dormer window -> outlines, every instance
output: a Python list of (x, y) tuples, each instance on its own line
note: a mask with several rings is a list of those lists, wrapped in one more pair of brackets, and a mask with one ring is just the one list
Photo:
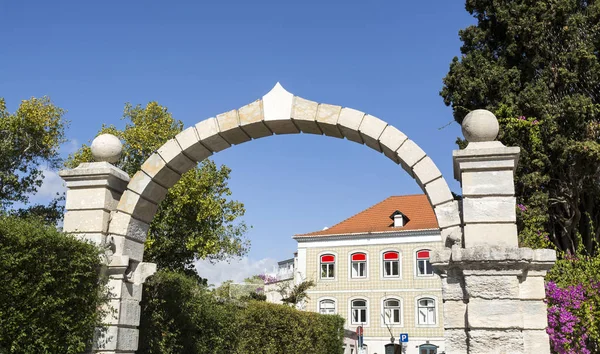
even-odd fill
[(397, 210), (389, 216), (391, 217), (389, 218), (393, 220), (393, 227), (403, 227), (406, 223), (408, 220), (404, 214), (398, 210)]

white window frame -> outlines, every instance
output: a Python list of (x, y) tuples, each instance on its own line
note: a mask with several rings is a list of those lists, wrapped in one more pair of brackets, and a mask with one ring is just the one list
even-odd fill
[[(355, 326), (359, 326), (368, 327), (369, 325), (370, 314), (369, 313), (369, 299), (365, 297), (359, 297), (354, 297), (349, 299), (349, 307), (348, 305), (349, 314), (348, 318), (350, 319), (350, 325)], [(365, 322), (355, 322), (354, 319), (353, 314), (354, 310), (353, 303), (355, 301), (364, 301), (365, 303)]]
[[(404, 302), (402, 298), (397, 296), (385, 296), (380, 299), (381, 311), (381, 327), (385, 327), (389, 326), (394, 328), (399, 327), (404, 327)], [(385, 312), (386, 308), (385, 303), (389, 300), (394, 300), (399, 302), (399, 306), (398, 308), (400, 312), (399, 315), (400, 322), (396, 323), (388, 323), (386, 326), (386, 322)]]
[[(422, 251), (427, 251), (431, 254), (432, 250), (428, 248), (419, 248), (421, 249), (414, 250), (413, 254), (414, 262), (414, 266), (415, 276), (421, 278), (425, 277), (423, 278), (431, 277), (435, 276), (435, 272), (433, 272), (433, 267), (432, 269), (429, 259), (431, 258), (427, 258), (426, 260), (422, 259), (418, 259), (417, 254)], [(425, 267), (425, 269), (427, 269), (426, 264), (429, 263), (431, 268), (432, 273), (430, 274), (425, 273), (421, 274), (419, 270), (419, 261), (424, 261), (426, 262)]]
[[(381, 267), (380, 278), (386, 280), (395, 280), (402, 279), (402, 253), (397, 249), (387, 249), (380, 252)], [(387, 261), (384, 259), (384, 255), (389, 252), (394, 252), (398, 253), (398, 275), (386, 275), (385, 268), (385, 263), (388, 262), (395, 262), (393, 261)]]
[[(349, 279), (357, 280), (363, 280), (368, 278), (369, 270), (369, 256), (368, 252), (361, 250), (355, 250), (348, 253), (348, 258), (349, 262), (348, 273)], [(357, 264), (362, 263), (364, 263), (364, 276), (355, 276), (353, 272), (354, 270), (354, 263), (355, 263), (352, 259), (352, 255), (357, 254), (357, 253), (364, 254), (365, 256), (365, 261), (356, 261)]]
[[(423, 295), (415, 298), (415, 325), (418, 327), (439, 327), (438, 314), (438, 301), (437, 297), (429, 295)], [(433, 323), (420, 323), (420, 319), (419, 315), (420, 313), (419, 308), (420, 310), (419, 302), (422, 300), (433, 300), (433, 313), (432, 311), (433, 319)]]
[(337, 314), (338, 312), (337, 301), (335, 298), (329, 297), (322, 297), (318, 299), (317, 304), (316, 312), (322, 314), (321, 311), (321, 303), (324, 302), (332, 302), (334, 307), (333, 308), (333, 314)]
[[(324, 281), (333, 281), (337, 279), (337, 274), (339, 270), (337, 266), (338, 264), (339, 259), (337, 254), (338, 253), (329, 251), (325, 251), (323, 252), (322, 252), (317, 255), (318, 273), (319, 274), (318, 279)], [(328, 264), (333, 264), (333, 276), (331, 277), (322, 277), (322, 265), (325, 264), (321, 262), (321, 257), (324, 255), (330, 255), (334, 256), (334, 262), (332, 263), (325, 263)]]

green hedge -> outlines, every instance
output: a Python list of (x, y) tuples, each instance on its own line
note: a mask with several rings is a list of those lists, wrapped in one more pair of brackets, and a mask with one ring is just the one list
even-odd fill
[(217, 301), (213, 295), (193, 277), (167, 271), (160, 271), (144, 285), (144, 293), (142, 301), (142, 317), (140, 327), (139, 354), (170, 354), (180, 353), (199, 354), (218, 353), (245, 354), (249, 353), (266, 354), (334, 354), (342, 352), (344, 319), (336, 315), (322, 315), (315, 313), (299, 311), (290, 307), (257, 301), (251, 301), (245, 304)]
[(105, 299), (104, 287), (98, 279), (98, 272), (100, 264), (99, 249), (62, 233), (38, 220), (4, 216), (0, 216), (0, 353), (58, 353), (62, 354), (81, 353), (88, 347), (101, 315), (97, 310)]

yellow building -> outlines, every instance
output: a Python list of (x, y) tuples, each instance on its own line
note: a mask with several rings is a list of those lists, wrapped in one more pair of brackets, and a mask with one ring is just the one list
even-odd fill
[(362, 325), (365, 345), (359, 352), (355, 340), (350, 337), (346, 338), (345, 354), (385, 354), (384, 347), (393, 335), (397, 344), (401, 334), (408, 334), (408, 343), (404, 343), (404, 354), (429, 354), (442, 353), (444, 349), (441, 284), (439, 277), (433, 273), (429, 260), (429, 252), (441, 244), (441, 238), (435, 215), (425, 195), (393, 196), (327, 229), (294, 236), (298, 243), (298, 248), (295, 268), (296, 282), (306, 279), (315, 281), (316, 285), (307, 292), (310, 298), (302, 307), (306, 310), (329, 314), (335, 313), (345, 318), (347, 333), (353, 332)]

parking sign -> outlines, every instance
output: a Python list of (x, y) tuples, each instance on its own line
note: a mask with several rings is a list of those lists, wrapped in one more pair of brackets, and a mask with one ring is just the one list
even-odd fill
[(403, 343), (407, 343), (409, 340), (408, 333), (401, 333), (399, 337), (400, 338), (400, 342)]

